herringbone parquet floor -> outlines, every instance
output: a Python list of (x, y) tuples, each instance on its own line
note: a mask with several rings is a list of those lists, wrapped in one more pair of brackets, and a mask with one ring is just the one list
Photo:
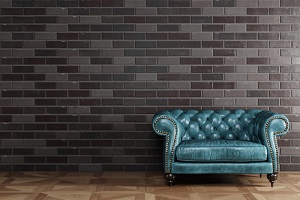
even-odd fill
[(104, 172), (102, 173), (65, 173), (61, 172), (53, 173), (45, 173), (23, 172), (21, 173), (0, 173), (0, 200), (109, 200), (113, 199), (124, 200), (141, 200), (145, 199), (152, 200), (186, 200), (190, 199), (195, 200), (258, 200), (300, 200), (300, 173), (285, 173), (281, 172), (278, 179), (273, 188), (271, 188), (265, 174), (261, 179), (258, 175), (208, 175), (178, 176), (173, 187), (168, 187), (163, 174), (158, 172), (150, 173)]

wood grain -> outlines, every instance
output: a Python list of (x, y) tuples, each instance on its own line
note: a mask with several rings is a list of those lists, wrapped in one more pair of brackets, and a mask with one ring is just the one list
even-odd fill
[(164, 174), (156, 172), (141, 173), (131, 172), (76, 173), (67, 173), (63, 172), (49, 173), (19, 172), (17, 173), (0, 173), (0, 199), (3, 200), (110, 200), (114, 199), (127, 200), (213, 200), (295, 200), (300, 199), (300, 173), (294, 172), (281, 172), (278, 179), (273, 188), (270, 187), (270, 184), (265, 175), (261, 178), (257, 175), (178, 175), (175, 183), (173, 187), (167, 186)]

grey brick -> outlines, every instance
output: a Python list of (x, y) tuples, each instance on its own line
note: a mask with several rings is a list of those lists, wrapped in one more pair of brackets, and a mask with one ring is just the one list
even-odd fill
[(158, 64), (161, 65), (177, 65), (181, 62), (180, 61), (178, 57), (159, 57), (158, 60)]
[(112, 41), (91, 41), (91, 47), (94, 48), (112, 48)]
[[(213, 16), (220, 15), (224, 15), (224, 9), (222, 8), (216, 7), (208, 8), (210, 7), (203, 9), (203, 15)], [(225, 12), (226, 10), (228, 8), (225, 8)]]
[(228, 81), (246, 81), (247, 79), (247, 74), (225, 74), (225, 80)]
[(125, 7), (145, 7), (146, 5), (146, 1), (144, 0), (125, 0)]
[(167, 7), (168, 3), (168, 0), (154, 0), (156, 1), (150, 0), (146, 0), (146, 6), (149, 7)]
[(169, 81), (169, 88), (174, 89), (191, 89), (191, 83), (189, 82), (185, 82), (181, 81), (179, 82), (175, 82), (171, 81), (170, 83)]
[(225, 97), (246, 97), (246, 91), (244, 90), (227, 90), (223, 91), (225, 92)]
[(67, 32), (68, 30), (68, 25), (64, 24), (47, 24), (46, 27), (46, 31), (49, 32)]
[(69, 107), (68, 109), (68, 113), (71, 114), (89, 114), (90, 112), (90, 108), (88, 107)]
[(134, 26), (136, 26), (135, 28), (137, 32), (156, 32), (156, 25), (154, 24), (137, 24)]
[(260, 74), (255, 73), (251, 74), (248, 74), (248, 80), (251, 81), (268, 81), (269, 79), (269, 74)]
[(0, 33), (0, 39), (3, 40), (11, 40), (12, 38), (12, 33), (9, 33), (4, 32)]
[(248, 56), (251, 57), (249, 56), (253, 57), (258, 56), (258, 50), (256, 49), (237, 49), (237, 56), (242, 57), (246, 57)]
[(157, 9), (155, 8), (136, 8), (136, 15), (156, 15), (157, 13)]
[(258, 89), (258, 83), (256, 82), (252, 82), (248, 81), (246, 82), (237, 82), (236, 84), (236, 88), (239, 89)]
[(214, 91), (208, 90), (203, 90), (202, 92), (202, 96), (205, 97), (222, 97), (224, 96), (224, 92), (221, 90), (212, 90)]
[(146, 57), (142, 58), (136, 58), (135, 64), (140, 65), (155, 65), (156, 63), (156, 58), (153, 58)]
[(124, 55), (123, 50), (119, 49), (103, 49), (101, 52), (101, 56), (109, 56), (109, 57), (111, 56), (120, 57)]
[(246, 30), (246, 25), (244, 24), (225, 24), (225, 31), (228, 32), (245, 32)]
[[(24, 163), (24, 156), (19, 156), (13, 155), (15, 156), (2, 156), (1, 159), (2, 163), (15, 164), (20, 163)], [(1, 2), (0, 4), (1, 6)]]
[(13, 99), (13, 106), (32, 106), (34, 105), (34, 101), (33, 99), (21, 98), (15, 98), (17, 99)]
[(105, 122), (124, 122), (124, 115), (119, 115), (115, 114), (113, 115), (102, 115), (102, 121)]
[(213, 50), (211, 49), (192, 49), (192, 56), (198, 57), (205, 56), (212, 56), (213, 54)]
[(124, 105), (129, 106), (145, 106), (146, 104), (146, 100), (144, 99), (125, 99), (124, 101)]
[[(79, 54), (77, 49), (57, 49), (56, 53), (57, 55), (58, 56), (78, 56)], [(84, 60), (86, 60), (85, 58)]]
[(82, 162), (79, 166), (79, 171), (86, 172), (101, 172), (103, 171), (102, 166), (102, 164), (82, 164)]
[[(173, 66), (169, 66), (169, 72), (185, 73), (190, 73), (191, 71), (191, 67), (183, 65), (171, 65)], [(165, 72), (167, 72), (166, 70)]]
[(56, 86), (58, 90), (59, 89), (78, 89), (79, 87), (77, 82), (57, 82)]
[(48, 32), (36, 32), (35, 35), (35, 39), (38, 40), (56, 40), (57, 38), (57, 33), (50, 32), (46, 33)]
[(50, 155), (57, 155), (57, 148), (46, 147), (44, 148), (36, 148), (35, 151), (35, 155), (43, 155), (41, 156)]
[[(132, 65), (135, 64), (135, 60), (135, 58), (133, 57), (114, 57), (114, 64), (128, 65)], [(136, 64), (140, 64), (138, 63), (136, 63)]]
[(125, 66), (124, 72), (127, 73), (142, 73), (146, 72), (146, 67), (144, 66)]
[(1, 146), (4, 147), (23, 147), (23, 140), (17, 139), (7, 139), (5, 140), (1, 140)]
[(38, 139), (25, 139), (24, 142), (24, 147), (46, 147), (46, 140)]
[(63, 7), (53, 8), (55, 7), (47, 7), (46, 10), (46, 14), (49, 15), (68, 15), (68, 9)]
[(38, 73), (56, 73), (57, 71), (57, 70), (56, 66), (39, 65), (38, 65), (36, 65), (35, 68), (35, 72)]
[(237, 16), (242, 15), (246, 15), (247, 13), (247, 9), (242, 7), (234, 8), (236, 7), (226, 7), (225, 9), (224, 7), (225, 13), (225, 15), (231, 15), (235, 16), (233, 15), (239, 15)]
[(237, 98), (236, 101), (236, 105), (239, 106), (257, 106), (258, 104), (258, 99), (252, 98)]
[(90, 58), (75, 57), (69, 57), (69, 64), (90, 64)]
[(196, 24), (181, 24), (181, 32), (186, 33), (201, 32), (202, 28), (202, 25)]
[(193, 33), (192, 36), (192, 40), (213, 40), (213, 34), (211, 33)]
[(94, 97), (111, 97), (113, 96), (113, 92), (110, 90), (92, 90), (91, 96)]
[(159, 82), (155, 81), (157, 82), (147, 82), (146, 88), (147, 87), (149, 89), (167, 89), (168, 87), (168, 83), (166, 82)]
[(4, 0), (0, 2), (0, 7), (4, 7), (2, 8), (8, 7), (12, 7), (12, 0)]
[(236, 0), (236, 7), (258, 7), (258, 1), (254, 1), (242, 0)]
[(258, 71), (258, 66), (246, 65), (248, 66), (236, 66), (236, 72), (239, 73), (257, 73)]
[(213, 101), (213, 105), (218, 106), (234, 106), (235, 104), (235, 99), (221, 98), (214, 98)]
[(166, 66), (157, 65), (155, 66), (148, 66), (146, 67), (146, 71), (150, 73), (164, 73), (168, 72), (168, 67)]
[(20, 57), (33, 57), (34, 55), (34, 51), (31, 49), (14, 49), (13, 52), (13, 56)]
[(80, 16), (80, 23), (87, 24), (99, 24), (101, 21), (101, 17), (99, 16)]
[(168, 51), (168, 55), (171, 56), (191, 56), (191, 51), (188, 49), (169, 49)]
[(135, 25), (122, 24), (116, 25), (118, 24), (114, 24), (113, 27), (113, 31), (134, 31), (135, 29)]
[(101, 70), (102, 69), (98, 66), (91, 65), (93, 66), (86, 65), (82, 65), (84, 66), (80, 66), (79, 70), (81, 73), (85, 73), (92, 72), (99, 73)]
[[(58, 16), (57, 18), (57, 22), (60, 23), (68, 23), (68, 24), (70, 23), (74, 24), (72, 23), (79, 23), (79, 16)], [(81, 25), (80, 26), (76, 24), (77, 25), (72, 25), (70, 24), (69, 27), (71, 31), (71, 29), (74, 30), (79, 30), (81, 29), (86, 30), (87, 27), (89, 30), (89, 26), (87, 25), (88, 26), (84, 25), (85, 26)]]
[(156, 74), (146, 73), (142, 73), (144, 74), (136, 74), (136, 80), (139, 81), (146, 81), (157, 80), (157, 78)]
[(125, 49), (124, 52), (124, 56), (144, 56), (146, 55), (146, 51), (142, 49), (142, 50), (135, 49), (137, 50), (133, 49)]
[(46, 81), (67, 81), (68, 79), (68, 78), (67, 74), (46, 74)]

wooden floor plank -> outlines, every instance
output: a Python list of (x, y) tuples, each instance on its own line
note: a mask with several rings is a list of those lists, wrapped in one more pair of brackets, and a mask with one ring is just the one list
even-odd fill
[(265, 175), (261, 178), (257, 175), (202, 175), (188, 176), (182, 175), (177, 177), (174, 187), (169, 187), (166, 183), (165, 177), (162, 173), (154, 172), (145, 173), (141, 172), (130, 172), (72, 173), (63, 172), (49, 173), (28, 172), (6, 173), (1, 172), (0, 175), (0, 199), (3, 200), (100, 200), (141, 200), (145, 199), (152, 200), (225, 200), (288, 200), (300, 200), (300, 172), (282, 172), (274, 186), (272, 188)]

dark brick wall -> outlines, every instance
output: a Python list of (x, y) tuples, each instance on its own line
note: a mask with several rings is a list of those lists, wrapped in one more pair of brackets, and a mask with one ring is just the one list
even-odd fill
[(219, 109), (251, 109), (256, 108), (276, 111), (287, 115), (291, 122), (291, 132), (280, 141), (282, 170), (300, 170), (300, 153), (299, 116), (300, 106), (300, 49), (300, 0), (294, 0), (42, 0), (0, 0), (0, 31), (1, 83), (0, 116), (1, 160), (0, 170), (51, 170), (98, 171), (117, 170), (124, 171), (139, 170), (161, 170), (162, 162), (162, 140), (154, 134), (151, 128), (151, 118), (158, 110), (174, 108)]

